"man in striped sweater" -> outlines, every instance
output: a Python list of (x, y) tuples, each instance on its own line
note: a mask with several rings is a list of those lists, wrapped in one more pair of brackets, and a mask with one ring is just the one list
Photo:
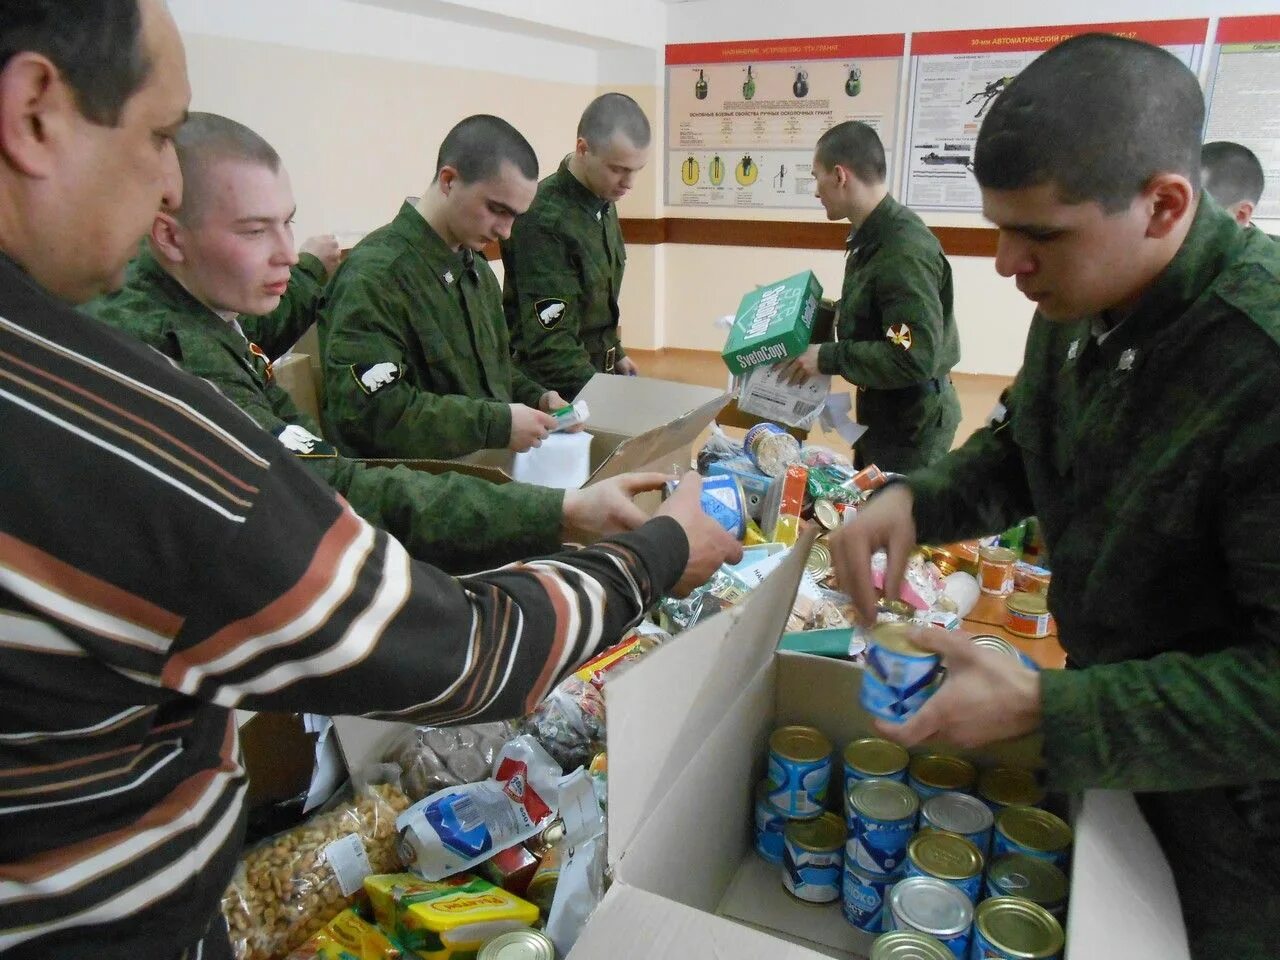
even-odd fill
[(182, 188), (171, 140), (186, 114), (189, 92), (180, 37), (161, 0), (82, 0), (68, 17), (65, 0), (13, 0), (0, 7), (0, 674), (0, 949), (4, 957), (214, 958), (230, 953), (216, 906), (240, 850), (244, 785), (232, 709), (319, 710), (444, 723), (518, 715), (530, 709), (568, 670), (631, 625), (662, 592), (688, 589), (741, 550), (698, 509), (698, 487), (686, 483), (653, 521), (588, 549), (457, 581), (410, 559), (398, 541), (372, 528), (229, 402), (133, 339), (76, 313), (71, 307), (120, 284), (125, 266), (160, 205), (179, 206)]

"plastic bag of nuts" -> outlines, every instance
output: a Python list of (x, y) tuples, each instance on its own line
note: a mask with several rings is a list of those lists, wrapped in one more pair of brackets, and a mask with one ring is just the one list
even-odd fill
[(408, 798), (396, 787), (384, 784), (370, 787), (361, 794), (260, 845), (246, 854), (223, 898), (223, 909), (237, 960), (278, 960), (300, 945), (351, 904), (361, 892), (359, 878), (352, 880), (362, 867), (361, 854), (373, 873), (393, 872), (401, 868), (396, 851), (396, 816), (410, 805)]
[(405, 734), (388, 752), (385, 761), (399, 770), (399, 783), (411, 801), (415, 802), (445, 787), (481, 781), (490, 777), (495, 759), (505, 744), (518, 734), (512, 723), (501, 721), (467, 726), (417, 728)]

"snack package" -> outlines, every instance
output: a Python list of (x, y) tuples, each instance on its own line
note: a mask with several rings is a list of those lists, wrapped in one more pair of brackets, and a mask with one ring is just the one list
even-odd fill
[(484, 943), (508, 931), (533, 925), (539, 919), (539, 910), (535, 905), (479, 877), (466, 873), (437, 881), (427, 881), (413, 874), (402, 873), (368, 877), (365, 882), (365, 890), (369, 897), (379, 926), (390, 932), (403, 947), (420, 960), (470, 960)]
[(274, 960), (299, 947), (354, 902), (366, 875), (398, 869), (399, 861), (396, 851), (396, 816), (410, 805), (408, 799), (399, 789), (385, 784), (370, 787), (352, 800), (321, 813), (300, 826), (275, 837), (246, 854), (224, 896), (222, 907), (237, 960)]
[[(927, 610), (932, 609), (943, 593), (943, 584), (936, 567), (926, 559), (923, 553), (917, 550), (909, 558), (902, 582), (899, 587), (899, 597), (914, 608)], [(879, 590), (883, 590), (887, 561), (887, 557), (884, 551), (877, 551), (871, 559), (873, 585)]]
[(586, 764), (605, 739), (605, 703), (598, 687), (574, 674), (557, 686), (524, 721), (524, 730), (533, 736), (562, 769), (571, 769)]
[(712, 423), (710, 435), (696, 456), (697, 471), (705, 476), (708, 472), (708, 467), (714, 463), (744, 457), (745, 452), (741, 444), (736, 442), (729, 437), (718, 424)]
[(490, 780), (446, 788), (414, 804), (397, 818), (398, 848), (405, 866), (427, 880), (438, 880), (480, 864), (501, 850), (532, 837), (556, 815), (561, 769), (531, 735), (521, 735), (504, 746)]
[(503, 721), (465, 726), (416, 728), (405, 735), (389, 750), (383, 761), (398, 768), (401, 787), (410, 800), (415, 802), (443, 788), (487, 779), (497, 756), (504, 744), (519, 734), (513, 724)]
[(302, 946), (288, 955), (287, 960), (402, 960), (405, 956), (404, 951), (390, 940), (381, 930), (365, 921), (354, 910), (348, 909), (343, 911)]

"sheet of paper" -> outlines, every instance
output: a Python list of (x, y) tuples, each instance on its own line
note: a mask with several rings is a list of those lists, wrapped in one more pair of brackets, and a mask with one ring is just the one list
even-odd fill
[(521, 482), (562, 489), (579, 489), (590, 476), (590, 452), (592, 437), (587, 431), (573, 434), (558, 433), (549, 435), (540, 446), (516, 455), (513, 470), (513, 479)]

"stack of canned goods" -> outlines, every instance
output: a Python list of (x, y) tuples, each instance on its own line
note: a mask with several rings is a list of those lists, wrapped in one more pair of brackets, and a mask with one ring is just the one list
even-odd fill
[(979, 771), (964, 758), (939, 754), (909, 755), (905, 749), (878, 737), (855, 740), (843, 749), (843, 820), (826, 811), (826, 789), (832, 778), (829, 740), (812, 727), (784, 727), (770, 738), (769, 777), (757, 790), (755, 847), (766, 859), (783, 864), (782, 883), (792, 895), (812, 903), (840, 902), (843, 916), (852, 925), (877, 937), (870, 960), (1013, 960), (1056, 960), (1062, 952), (1072, 831), (1065, 822), (1039, 806), (1045, 795), (1032, 773), (1007, 767)]

